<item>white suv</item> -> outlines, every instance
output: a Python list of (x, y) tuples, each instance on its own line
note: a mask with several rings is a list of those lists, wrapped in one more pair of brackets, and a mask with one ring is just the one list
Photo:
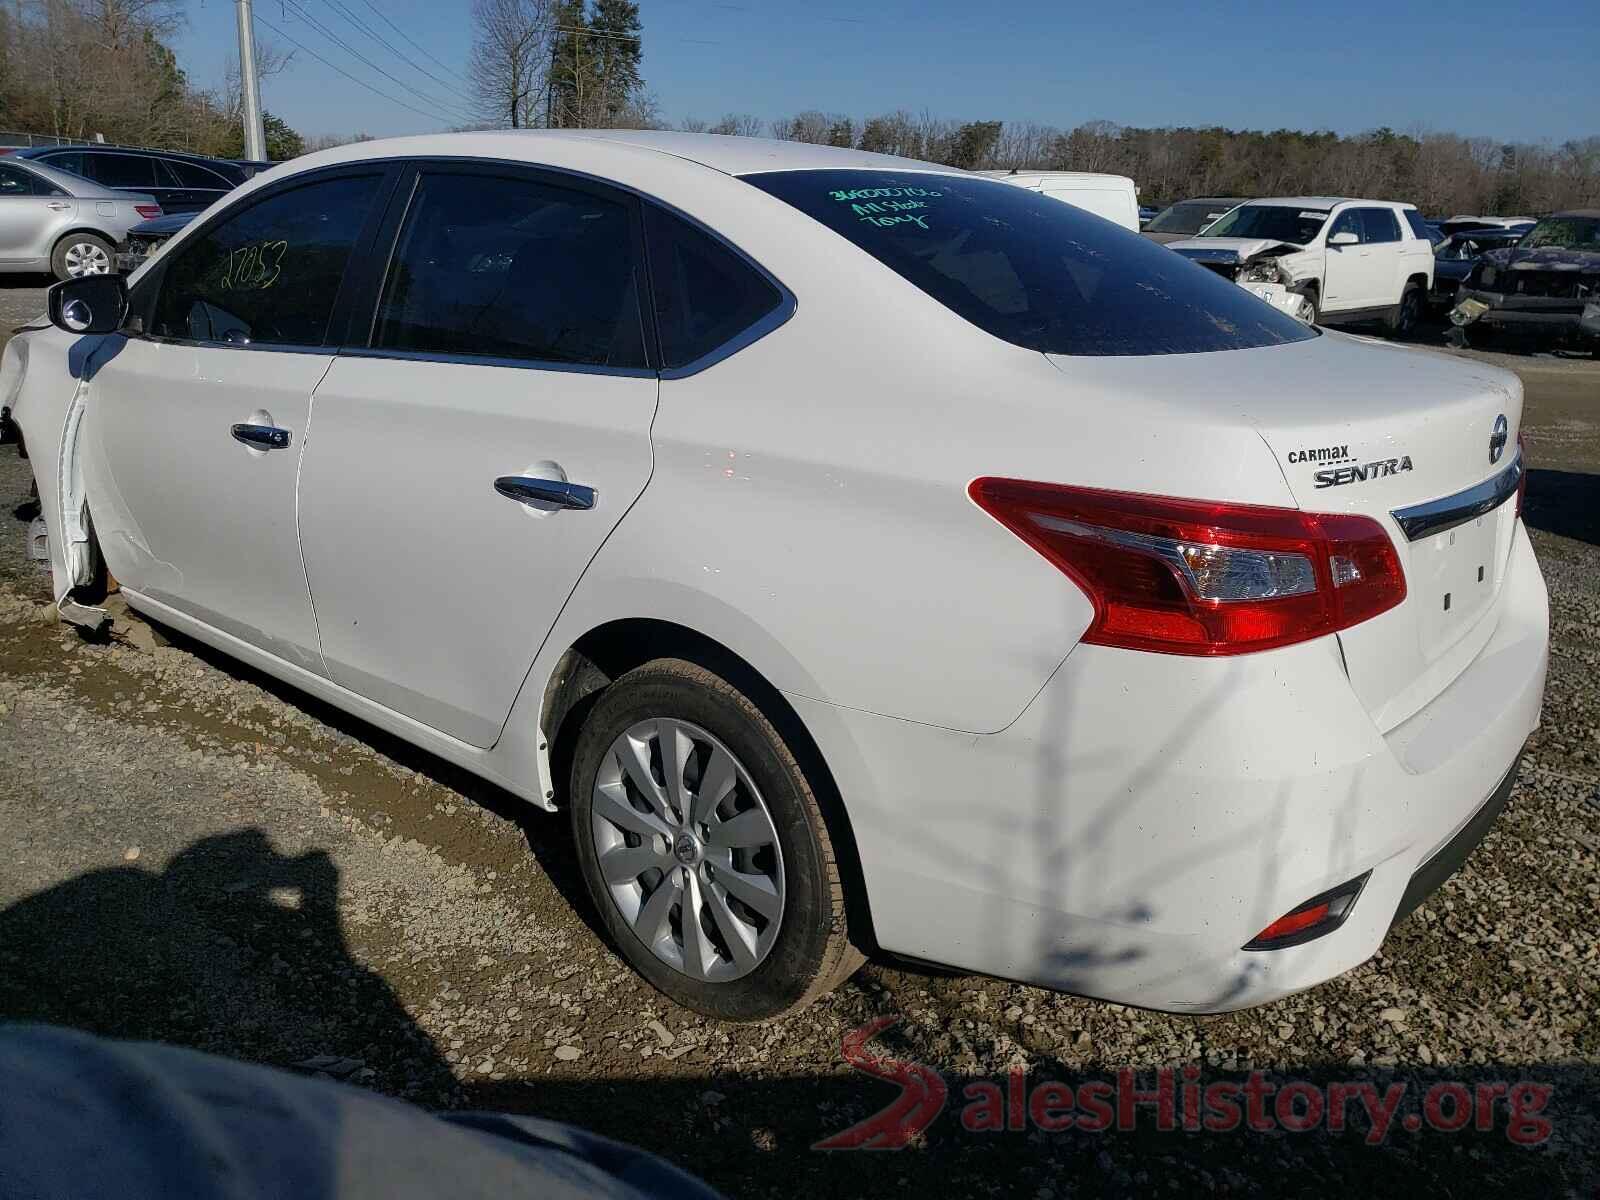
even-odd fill
[(1382, 319), (1391, 335), (1403, 336), (1415, 329), (1433, 278), (1434, 261), (1424, 222), (1413, 204), (1328, 197), (1292, 197), (1254, 200), (1238, 206), (1194, 238), (1169, 244), (1169, 248), (1238, 282), (1248, 290), (1311, 323), (1339, 323)]

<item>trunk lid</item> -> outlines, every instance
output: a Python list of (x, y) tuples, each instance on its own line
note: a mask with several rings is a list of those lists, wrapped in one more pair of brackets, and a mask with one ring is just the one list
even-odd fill
[[(1216, 419), (1250, 424), (1277, 460), (1291, 501), (1306, 511), (1362, 514), (1380, 521), (1393, 538), (1406, 575), (1407, 597), (1400, 606), (1338, 634), (1352, 686), (1379, 727), (1387, 731), (1426, 705), (1471, 662), (1493, 631), (1492, 608), (1503, 579), (1515, 525), (1514, 499), (1412, 540), (1395, 515), (1465, 493), (1501, 476), (1516, 458), (1523, 399), (1517, 377), (1487, 364), (1326, 332), (1314, 341), (1250, 351), (1117, 360), (1053, 359), (1069, 375), (1116, 370), (1130, 377), (1147, 371), (1169, 379), (1175, 405), (1208, 408)], [(1491, 441), (1502, 418), (1505, 441), (1491, 462)]]

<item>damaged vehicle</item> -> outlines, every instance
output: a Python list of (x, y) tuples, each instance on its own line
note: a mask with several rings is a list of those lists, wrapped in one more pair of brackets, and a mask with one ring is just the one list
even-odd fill
[(62, 616), (94, 622), (93, 591), (109, 570), (129, 607), (569, 820), (589, 908), (616, 953), (675, 1002), (723, 1020), (769, 1019), (803, 1008), (877, 952), (1151, 1008), (1210, 1013), (1265, 1003), (1357, 968), (1482, 839), (1511, 793), (1523, 744), (1538, 725), (1548, 650), (1548, 597), (1521, 515), (1523, 386), (1511, 372), (1312, 328), (1131, 231), (1050, 196), (932, 163), (804, 143), (655, 131), (540, 130), (451, 134), (359, 143), (304, 156), (255, 178), (187, 227), (136, 274), (69, 281), (50, 291), (50, 325), (14, 336), (0, 359), (0, 390), (29, 444)]
[(1329, 197), (1292, 197), (1248, 201), (1216, 221), (1195, 238), (1169, 243), (1168, 248), (1226, 277), (1285, 312), (1315, 325), (1381, 320), (1391, 336), (1409, 336), (1421, 319), (1434, 276), (1434, 256), (1426, 225), (1415, 206), (1404, 203)]
[(1486, 344), (1502, 333), (1588, 348), (1600, 356), (1600, 209), (1578, 209), (1543, 217), (1514, 247), (1488, 252), (1474, 265), (1449, 315), (1457, 345)]
[(1451, 235), (1435, 246), (1435, 276), (1428, 298), (1430, 309), (1447, 309), (1454, 305), (1460, 285), (1465, 282), (1483, 255), (1494, 250), (1501, 250), (1518, 245), (1526, 231), (1504, 227), (1485, 227)]
[(198, 215), (194, 212), (169, 213), (133, 226), (116, 248), (116, 266), (119, 273), (126, 275), (131, 274), (138, 269), (177, 233), (183, 229)]

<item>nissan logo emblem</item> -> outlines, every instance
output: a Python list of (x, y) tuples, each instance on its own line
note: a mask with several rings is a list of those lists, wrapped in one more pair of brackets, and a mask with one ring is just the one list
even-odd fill
[(1505, 414), (1499, 414), (1495, 421), (1489, 442), (1489, 460), (1491, 464), (1497, 463), (1502, 456), (1508, 440), (1508, 422)]

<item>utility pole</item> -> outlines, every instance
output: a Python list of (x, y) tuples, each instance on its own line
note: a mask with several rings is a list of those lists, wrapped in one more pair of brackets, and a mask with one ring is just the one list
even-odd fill
[(265, 162), (267, 156), (254, 42), (252, 5), (251, 0), (236, 0), (243, 108), (245, 159)]

